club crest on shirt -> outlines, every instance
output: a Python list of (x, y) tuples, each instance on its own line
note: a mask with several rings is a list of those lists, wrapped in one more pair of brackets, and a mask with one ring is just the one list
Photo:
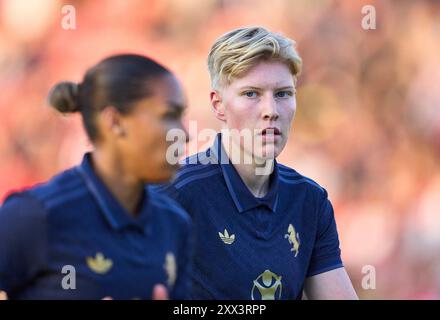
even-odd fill
[(284, 236), (289, 242), (292, 246), (291, 251), (294, 251), (295, 253), (295, 257), (297, 257), (299, 250), (300, 244), (299, 233), (297, 232), (292, 224), (289, 224), (288, 229), (288, 233)]
[(282, 283), (281, 281), (282, 277), (277, 275), (269, 270), (266, 270), (261, 274), (253, 281), (253, 285), (251, 293), (251, 300), (257, 300), (259, 299), (264, 300), (280, 300), (282, 292)]
[(173, 287), (175, 283), (177, 275), (177, 269), (176, 260), (174, 254), (170, 252), (168, 252), (165, 257), (165, 261), (164, 268), (166, 272), (168, 277), (167, 282), (169, 287)]
[(224, 233), (218, 232), (220, 239), (226, 244), (232, 244), (235, 240), (235, 234), (228, 235), (230, 234), (228, 232), (225, 228)]
[(112, 260), (108, 259), (106, 259), (102, 253), (98, 252), (95, 257), (87, 257), (86, 260), (88, 267), (94, 272), (98, 274), (104, 274), (106, 273), (112, 268), (113, 264)]

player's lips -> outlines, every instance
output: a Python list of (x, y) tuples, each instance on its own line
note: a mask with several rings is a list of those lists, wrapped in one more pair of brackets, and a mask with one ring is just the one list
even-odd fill
[(261, 135), (266, 136), (271, 135), (280, 136), (281, 134), (281, 132), (279, 128), (275, 127), (267, 127), (261, 131)]
[(267, 127), (261, 131), (262, 140), (266, 142), (274, 142), (280, 139), (281, 139), (281, 132), (279, 128), (275, 127)]

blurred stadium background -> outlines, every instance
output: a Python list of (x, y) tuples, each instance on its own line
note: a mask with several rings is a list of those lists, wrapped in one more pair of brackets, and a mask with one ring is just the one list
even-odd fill
[[(230, 29), (245, 25), (262, 25), (295, 39), (304, 62), (304, 71), (299, 81), (297, 114), (291, 139), (280, 160), (325, 186), (334, 204), (345, 263), (360, 297), (370, 299), (440, 299), (440, 1), (403, 1), (259, 0), (109, 0), (105, 1), (15, 0), (0, 0), (0, 195), (2, 199), (12, 190), (46, 180), (57, 172), (79, 162), (84, 151), (90, 148), (78, 116), (61, 117), (48, 107), (45, 99), (50, 86), (61, 79), (80, 80), (86, 68), (111, 53), (134, 52), (152, 56), (172, 69), (184, 83), (189, 102), (186, 120), (198, 120), (198, 129), (220, 128), (209, 107), (209, 81), (206, 64), (207, 51), (216, 37)], [(372, 4), (376, 10), (377, 30), (361, 29), (361, 7)], [(68, 3), (76, 8), (76, 30), (63, 30), (61, 7)], [(376, 290), (362, 289), (362, 268), (367, 265), (376, 267)]]

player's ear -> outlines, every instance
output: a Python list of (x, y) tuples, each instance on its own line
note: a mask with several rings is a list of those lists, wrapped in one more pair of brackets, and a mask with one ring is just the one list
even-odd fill
[(225, 113), (225, 109), (220, 92), (216, 90), (212, 90), (210, 94), (210, 97), (211, 105), (215, 114), (215, 115), (219, 120), (224, 121), (226, 120)]
[(124, 127), (124, 123), (122, 120), (122, 116), (120, 112), (116, 108), (112, 106), (107, 106), (101, 111), (99, 119), (100, 125), (103, 131), (114, 137), (120, 137), (125, 136), (126, 131)]

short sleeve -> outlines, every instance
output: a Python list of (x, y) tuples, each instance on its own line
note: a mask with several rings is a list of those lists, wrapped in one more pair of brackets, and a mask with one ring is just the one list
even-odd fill
[(25, 192), (23, 193), (14, 194), (6, 199), (4, 203), (0, 208), (0, 290), (6, 291), (11, 298), (23, 288), (41, 271), (45, 264), (46, 254), (46, 237), (45, 212), (43, 207), (39, 201)]
[(309, 277), (338, 268), (343, 267), (343, 264), (341, 258), (341, 251), (339, 245), (339, 241), (336, 223), (333, 208), (331, 203), (327, 197), (327, 193), (324, 189), (324, 195), (319, 206), (317, 229), (316, 237), (311, 259), (308, 270), (307, 277)]

